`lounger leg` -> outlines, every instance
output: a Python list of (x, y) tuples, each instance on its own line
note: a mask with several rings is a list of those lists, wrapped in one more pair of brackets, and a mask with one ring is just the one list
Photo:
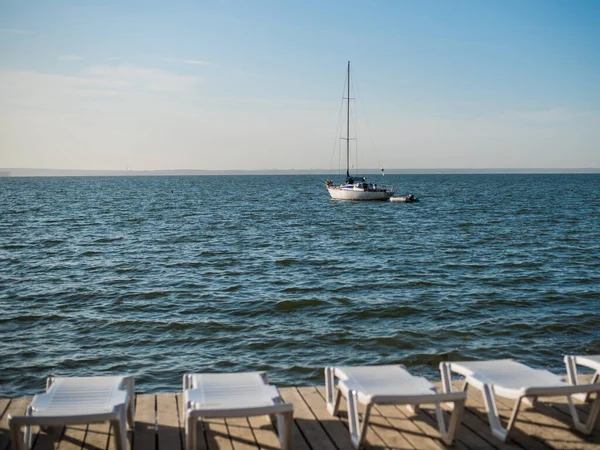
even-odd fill
[[(506, 439), (516, 420), (520, 407), (523, 397), (519, 397), (516, 401), (507, 426), (504, 440), (507, 440)], [(537, 397), (535, 397), (532, 404), (534, 406), (537, 401)]]
[[(30, 450), (32, 446), (33, 442), (33, 436), (32, 429), (31, 425), (25, 425), (24, 440), (23, 438), (24, 446), (25, 450)], [(30, 405), (27, 409), (26, 414), (27, 416), (31, 416), (33, 412), (33, 409)]]
[(348, 408), (349, 430), (351, 435), (351, 439), (356, 449), (359, 449), (364, 441), (368, 427), (368, 423), (372, 404), (367, 404), (363, 418), (362, 425), (359, 416), (359, 410), (358, 395), (356, 391), (353, 390), (348, 393)]
[(418, 404), (408, 404), (406, 405), (409, 412), (414, 415), (418, 414), (418, 413), (420, 410), (420, 405)]
[(189, 405), (188, 405), (186, 392), (184, 389), (183, 394), (184, 400), (183, 404), (184, 424), (184, 435), (187, 436), (188, 434), (188, 427), (189, 409)]
[(357, 449), (361, 447), (365, 439), (366, 434), (367, 432), (369, 419), (372, 406), (371, 404), (367, 404), (366, 407), (363, 417), (362, 423), (360, 427), (360, 434), (359, 439), (357, 445)]
[[(454, 392), (452, 390), (452, 382), (450, 366), (451, 363), (445, 362), (441, 362), (439, 368), (440, 366), (440, 371), (441, 375), (443, 392), (448, 393)], [(452, 402), (447, 402), (446, 404), (449, 408), (453, 409), (456, 403)], [(468, 387), (468, 382), (467, 384), (466, 380), (461, 391), (466, 392)]]
[[(590, 382), (590, 384), (595, 384), (599, 382), (600, 378), (600, 371), (596, 371), (592, 378), (592, 379)], [(585, 396), (585, 400), (583, 401), (589, 401), (592, 395), (592, 393), (587, 393)], [(596, 397), (598, 397), (600, 394), (598, 393), (596, 393)]]
[(341, 394), (339, 390), (335, 385), (334, 372), (334, 367), (325, 367), (325, 382), (326, 394), (327, 408), (330, 414), (337, 415), (341, 398)]
[(197, 427), (198, 423), (197, 418), (193, 417), (188, 414), (186, 422), (186, 450), (195, 450), (196, 446)]
[(134, 426), (135, 414), (135, 401), (136, 403), (135, 392), (134, 377), (126, 377), (126, 388), (128, 393), (127, 412), (127, 422), (132, 430)]
[(48, 391), (54, 382), (55, 381), (55, 377), (51, 375), (51, 376), (48, 377), (46, 381), (46, 392)]
[[(578, 385), (578, 375), (577, 371), (576, 356), (567, 355), (563, 358), (567, 369), (568, 382), (573, 385)], [(579, 394), (572, 394), (573, 398), (586, 402), (590, 400), (591, 393), (583, 393)], [(600, 371), (596, 371), (590, 383), (591, 384), (597, 383), (600, 378)]]
[(446, 445), (451, 446), (453, 445), (456, 432), (458, 426), (461, 422), (464, 411), (465, 400), (459, 400), (452, 402), (453, 407), (447, 430), (440, 402), (436, 404), (436, 413), (440, 434), (443, 441)]
[(443, 390), (444, 393), (451, 393), (452, 391), (451, 379), (450, 364), (446, 362), (441, 362), (439, 368), (440, 366), (440, 368)]
[(183, 391), (183, 405), (185, 418), (184, 419), (184, 430), (186, 437), (188, 434), (188, 426), (189, 408), (187, 392), (191, 387), (191, 378), (188, 374), (184, 374), (182, 379)]
[[(568, 382), (573, 385), (578, 385), (578, 375), (576, 361), (576, 356), (567, 355), (563, 358), (566, 366)], [(590, 397), (590, 393), (583, 393), (579, 394), (573, 394), (572, 398), (575, 398), (584, 402), (588, 401)], [(598, 378), (598, 371), (594, 377), (591, 383), (595, 383)]]
[(506, 430), (502, 425), (495, 401), (493, 389), (489, 384), (483, 384), (483, 394), (485, 406), (488, 413), (488, 417), (493, 435), (500, 439), (501, 441), (505, 442), (511, 429), (513, 424), (516, 420), (521, 401), (520, 397), (516, 402)]
[(536, 397), (527, 397), (523, 398), (523, 403), (533, 408), (537, 407), (538, 404), (538, 402), (539, 404), (537, 395)]
[(596, 395), (596, 397), (592, 403), (590, 409), (588, 420), (584, 423), (580, 421), (579, 416), (575, 407), (572, 400), (571, 396), (567, 396), (569, 407), (572, 417), (575, 429), (587, 435), (591, 434), (594, 428), (596, 422), (598, 418), (600, 411), (600, 395)]
[(117, 450), (127, 450), (127, 424), (126, 426), (127, 415), (126, 406), (122, 406), (118, 412), (118, 418), (110, 421), (113, 431), (115, 441), (115, 445)]
[(351, 439), (356, 448), (358, 448), (359, 428), (359, 419), (358, 404), (357, 395), (355, 391), (349, 391), (347, 399), (348, 408), (348, 412), (349, 430), (351, 435)]
[(282, 450), (291, 450), (292, 446), (292, 437), (293, 415), (292, 411), (287, 413), (277, 414), (277, 427), (279, 436), (280, 444)]
[(566, 365), (568, 381), (570, 385), (577, 385), (578, 383), (577, 370), (574, 357), (567, 354), (564, 358), (565, 365)]

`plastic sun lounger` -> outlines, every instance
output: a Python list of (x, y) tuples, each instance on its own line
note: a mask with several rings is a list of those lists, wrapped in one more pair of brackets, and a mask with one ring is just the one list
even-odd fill
[[(595, 370), (595, 372), (590, 383), (598, 383), (600, 379), (600, 355), (588, 355), (584, 356), (574, 355), (565, 355), (564, 360), (567, 371), (568, 380), (570, 384), (577, 385), (578, 381), (577, 364)], [(583, 401), (588, 401), (590, 397), (590, 393), (585, 394), (579, 394), (573, 396), (576, 398)]]
[[(125, 450), (127, 446), (127, 421), (132, 428), (135, 414), (134, 407), (134, 378), (130, 376), (104, 376), (100, 377), (49, 377), (47, 381), (46, 392), (34, 397), (24, 416), (9, 416), (8, 420), (10, 429), (13, 450), (30, 449), (32, 442), (31, 426), (50, 427), (72, 425), (81, 425), (100, 422), (109, 421), (113, 428), (117, 450)], [(20, 429), (25, 425), (25, 432), (23, 437)]]
[[(411, 375), (403, 365), (380, 365), (378, 366), (339, 367), (325, 367), (325, 378), (327, 409), (333, 415), (337, 415), (342, 394), (347, 399), (348, 407), (349, 428), (353, 445), (358, 449), (365, 440), (371, 408), (375, 405), (393, 404), (398, 405), (408, 405), (412, 413), (417, 409), (419, 404), (435, 404), (438, 426), (443, 441), (448, 445), (452, 445), (457, 427), (461, 421), (467, 394), (463, 392), (447, 393), (437, 393), (435, 388), (427, 379)], [(454, 407), (447, 430), (440, 403), (453, 402)], [(366, 406), (361, 425), (359, 419), (358, 407), (359, 403)], [(338, 378), (337, 388), (334, 378)]]
[(186, 446), (187, 450), (194, 450), (197, 445), (197, 424), (204, 418), (223, 418), (268, 415), (277, 419), (277, 427), (281, 448), (285, 450), (291, 449), (291, 442), (293, 415), (293, 404), (283, 402), (275, 386), (268, 383), (268, 378), (266, 372), (246, 372), (242, 373), (186, 374), (183, 378), (183, 391), (185, 418)]
[[(534, 407), (538, 397), (553, 396), (566, 396), (573, 421), (575, 429), (585, 434), (591, 434), (600, 409), (600, 395), (593, 404), (586, 423), (582, 423), (572, 400), (572, 394), (583, 393), (600, 392), (600, 384), (594, 384), (574, 385), (563, 382), (561, 377), (546, 370), (535, 369), (511, 359), (500, 360), (457, 362), (441, 362), (440, 367), (444, 391), (451, 392), (451, 371), (465, 377), (464, 391), (471, 385), (482, 392), (492, 433), (503, 442), (507, 439), (516, 420), (521, 402), (524, 400)], [(495, 400), (495, 396), (516, 400), (512, 413), (505, 429), (502, 425)]]

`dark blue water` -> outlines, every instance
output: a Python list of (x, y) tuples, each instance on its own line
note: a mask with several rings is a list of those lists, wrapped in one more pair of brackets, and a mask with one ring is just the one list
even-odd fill
[(437, 366), (441, 360), (513, 357), (537, 367), (563, 372), (562, 357), (565, 353), (600, 353), (600, 174), (539, 175), (421, 175), (385, 176), (401, 192), (411, 192), (422, 199), (418, 204), (337, 202), (329, 199), (322, 176), (3, 178), (0, 182), (0, 398), (42, 391), (46, 375), (135, 374), (138, 391), (179, 390), (183, 373), (206, 371), (267, 370), (272, 380), (281, 385), (322, 383), (322, 367), (331, 364), (405, 363), (415, 373), (438, 379)]

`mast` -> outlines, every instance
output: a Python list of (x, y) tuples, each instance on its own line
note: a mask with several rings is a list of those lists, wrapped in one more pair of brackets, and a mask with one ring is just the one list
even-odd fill
[(349, 149), (350, 135), (349, 137), (350, 119), (350, 61), (348, 61), (347, 72), (347, 82), (348, 80), (347, 87), (347, 134), (346, 138), (347, 144), (347, 156), (346, 160), (347, 172), (346, 182), (348, 182), (350, 178), (349, 171)]

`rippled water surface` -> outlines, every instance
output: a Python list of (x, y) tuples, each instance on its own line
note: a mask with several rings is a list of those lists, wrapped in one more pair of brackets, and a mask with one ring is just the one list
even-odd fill
[(561, 360), (564, 353), (600, 353), (600, 174), (540, 175), (410, 175), (386, 177), (401, 192), (411, 192), (422, 199), (418, 204), (337, 202), (329, 199), (322, 176), (0, 178), (0, 398), (40, 392), (47, 374), (72, 375), (135, 373), (138, 391), (178, 390), (185, 371), (268, 370), (271, 380), (281, 385), (322, 383), (322, 368), (329, 364), (405, 363), (415, 373), (437, 378), (437, 363), (446, 359), (513, 357), (538, 367), (564, 372)]

